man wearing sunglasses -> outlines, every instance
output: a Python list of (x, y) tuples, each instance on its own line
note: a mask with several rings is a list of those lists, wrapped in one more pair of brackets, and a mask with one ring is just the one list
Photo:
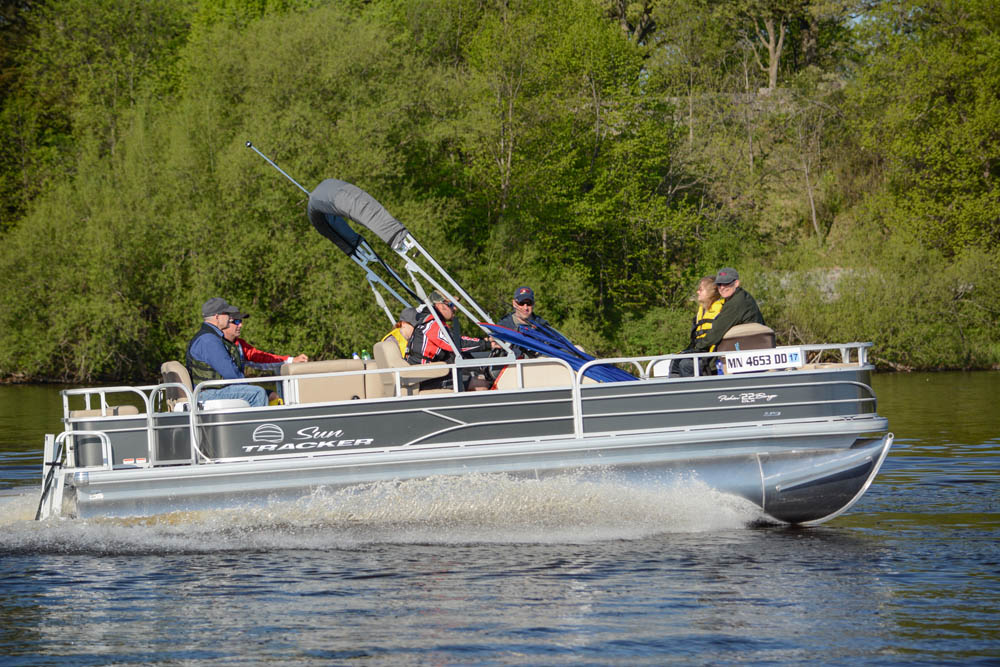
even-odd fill
[[(278, 355), (260, 350), (241, 338), (244, 321), (250, 315), (231, 305), (229, 312), (231, 318), (228, 326), (222, 330), (225, 339), (235, 346), (241, 357), (241, 368), (245, 370), (246, 365), (274, 375), (279, 374), (281, 366), (286, 363), (308, 362), (308, 356), (304, 354), (293, 356)], [(281, 397), (277, 392), (272, 391), (268, 392), (268, 400), (270, 405), (278, 404)]]
[[(549, 327), (549, 323), (543, 318), (534, 313), (535, 300), (533, 291), (530, 287), (522, 286), (515, 290), (512, 301), (513, 311), (509, 313), (498, 322), (498, 326), (505, 327), (519, 332), (522, 328), (535, 329), (540, 326)], [(517, 357), (538, 357), (538, 353), (531, 350), (527, 350), (512, 344), (511, 349)]]
[(287, 355), (280, 355), (260, 350), (241, 337), (244, 321), (250, 315), (233, 306), (229, 326), (223, 330), (223, 334), (227, 340), (233, 343), (237, 348), (246, 365), (277, 374), (280, 370), (281, 365), (287, 363), (309, 362), (309, 357), (303, 353), (295, 356)]
[[(202, 305), (202, 326), (188, 344), (186, 351), (186, 365), (194, 385), (211, 380), (244, 378), (244, 361), (236, 345), (226, 338), (223, 331), (230, 327), (231, 322), (239, 311), (222, 298), (213, 297)], [(224, 399), (241, 399), (247, 401), (251, 407), (259, 407), (268, 404), (267, 391), (261, 387), (247, 384), (231, 384), (201, 391), (199, 395), (201, 400)]]

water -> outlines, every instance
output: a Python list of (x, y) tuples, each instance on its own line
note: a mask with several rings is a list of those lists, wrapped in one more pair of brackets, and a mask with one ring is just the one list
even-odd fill
[(888, 416), (897, 441), (878, 478), (858, 505), (829, 524), (811, 529), (751, 528), (757, 513), (745, 503), (697, 485), (657, 492), (638, 492), (570, 478), (535, 483), (489, 478), (373, 485), (361, 493), (322, 494), (300, 502), (252, 511), (191, 513), (144, 520), (30, 521), (36, 504), (42, 432), (56, 430), (61, 407), (53, 387), (0, 387), (0, 650), (5, 665), (202, 664), (588, 664), (865, 663), (998, 663), (1000, 657), (1000, 418), (995, 406), (1000, 374), (985, 372), (875, 376), (880, 412)]

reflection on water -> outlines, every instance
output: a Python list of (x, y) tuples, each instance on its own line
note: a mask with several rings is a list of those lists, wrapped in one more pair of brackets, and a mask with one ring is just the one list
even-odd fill
[(948, 454), (951, 446), (978, 446), (990, 441), (994, 447), (1000, 442), (998, 400), (1000, 393), (1000, 372), (957, 372), (897, 374), (876, 374), (872, 380), (878, 401), (878, 411), (889, 419), (891, 427), (898, 438), (917, 440), (922, 455)]
[[(59, 398), (51, 388), (0, 387), (0, 451), (0, 650), (7, 664), (327, 664), (354, 661), (390, 663), (632, 664), (758, 662), (798, 664), (819, 659), (825, 663), (984, 662), (1000, 659), (1000, 481), (1000, 415), (995, 409), (997, 373), (876, 375), (879, 411), (888, 417), (897, 442), (868, 493), (848, 513), (817, 529), (749, 528), (755, 512), (744, 503), (697, 485), (646, 492), (568, 478), (538, 481), (493, 478), (376, 484), (361, 491), (317, 494), (305, 500), (240, 511), (191, 513), (139, 520), (29, 520), (35, 511), (42, 433), (58, 430)], [(11, 405), (25, 406), (24, 419), (11, 413)]]

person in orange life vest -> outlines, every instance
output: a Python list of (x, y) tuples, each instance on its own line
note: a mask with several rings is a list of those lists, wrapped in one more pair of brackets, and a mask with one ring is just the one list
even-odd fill
[[(446, 297), (434, 290), (429, 296), (441, 323), (431, 313), (427, 313), (416, 326), (407, 347), (406, 361), (411, 364), (421, 364), (440, 361), (452, 364), (458, 356), (452, 344), (453, 340), (460, 348), (459, 352), (464, 356), (470, 353), (488, 351), (497, 345), (488, 339), (484, 339), (462, 336), (457, 322), (454, 318), (457, 310), (453, 299)], [(451, 376), (422, 382), (421, 389), (440, 388), (450, 386)], [(468, 384), (468, 389), (485, 389), (489, 387), (488, 381), (484, 387), (478, 378), (473, 377)], [(447, 332), (443, 331), (442, 324), (447, 327)]]

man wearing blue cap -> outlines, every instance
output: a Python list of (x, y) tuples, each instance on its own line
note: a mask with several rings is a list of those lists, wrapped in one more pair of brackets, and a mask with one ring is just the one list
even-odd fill
[[(515, 290), (512, 301), (513, 311), (509, 313), (498, 322), (498, 326), (505, 327), (519, 332), (522, 328), (535, 329), (540, 326), (549, 327), (549, 323), (543, 318), (534, 313), (535, 298), (533, 290), (526, 286), (521, 286)], [(538, 357), (538, 353), (530, 350), (525, 350), (518, 346), (512, 344), (511, 347), (516, 356)]]

